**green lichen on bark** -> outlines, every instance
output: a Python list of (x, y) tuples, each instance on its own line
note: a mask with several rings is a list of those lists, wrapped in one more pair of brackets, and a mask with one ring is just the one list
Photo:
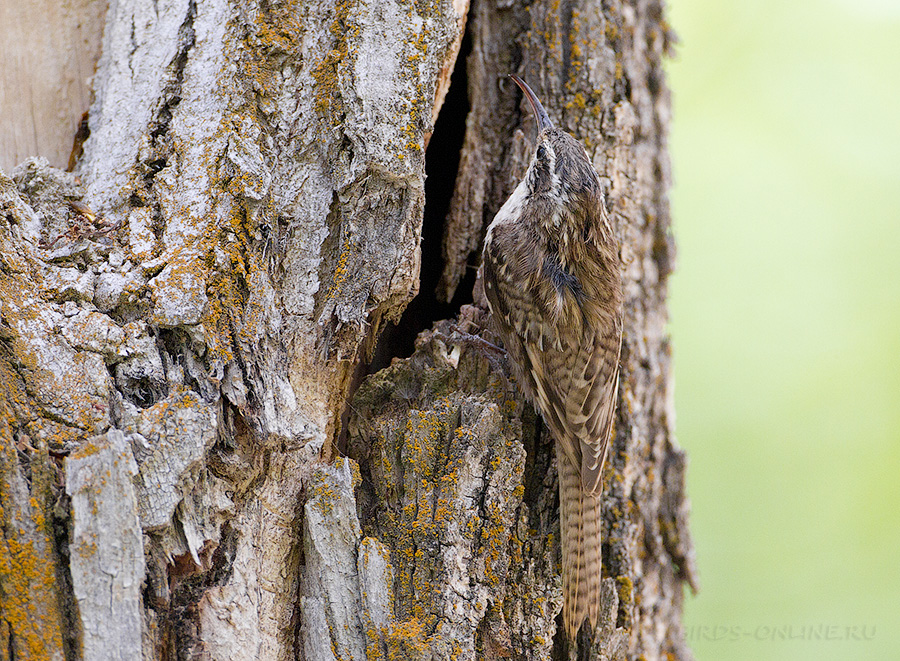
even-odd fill
[[(529, 507), (525, 500), (526, 453), (521, 439), (535, 433), (533, 413), (514, 392), (494, 354), (461, 332), (455, 323), (439, 322), (434, 331), (421, 334), (413, 357), (398, 361), (364, 381), (353, 400), (350, 424), (350, 454), (361, 462), (363, 479), (358, 498), (364, 532), (377, 538), (390, 550), (393, 569), (396, 616), (393, 629), (413, 636), (419, 651), (409, 658), (473, 658), (485, 644), (511, 653), (531, 647), (536, 636), (549, 644), (554, 626), (554, 596), (537, 605), (527, 586), (554, 571), (559, 546), (545, 533), (547, 523), (529, 525)], [(531, 621), (536, 631), (516, 631), (524, 612), (538, 609), (544, 616)], [(464, 314), (483, 322), (484, 318), (476, 308), (464, 308)], [(519, 579), (521, 591), (512, 586)]]

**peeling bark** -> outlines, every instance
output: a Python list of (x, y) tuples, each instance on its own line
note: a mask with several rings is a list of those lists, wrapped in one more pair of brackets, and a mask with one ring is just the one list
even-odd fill
[(72, 539), (70, 545), (70, 566), (74, 593), (84, 634), (83, 658), (87, 660), (123, 661), (141, 656), (141, 589), (145, 567), (141, 530), (133, 481), (137, 468), (131, 448), (120, 430), (111, 430), (107, 435), (88, 439), (67, 461), (66, 492), (72, 499)]
[[(682, 586), (694, 573), (684, 488), (685, 459), (673, 440), (665, 294), (674, 251), (668, 228), (667, 97), (660, 63), (671, 39), (657, 2), (578, 3), (382, 2), (131, 0), (110, 4), (84, 156), (72, 175), (31, 159), (0, 179), (0, 531), (0, 658), (293, 659), (690, 659), (680, 628)], [(576, 650), (558, 630), (560, 609), (557, 486), (552, 446), (534, 412), (509, 380), (502, 356), (482, 348), (469, 332), (492, 338), (480, 296), (462, 276), (477, 264), (483, 229), (526, 168), (530, 153), (518, 96), (503, 77), (517, 71), (537, 89), (553, 119), (584, 140), (603, 179), (626, 260), (626, 326), (618, 423), (605, 480), (604, 614), (592, 640), (583, 631)], [(464, 72), (469, 110), (458, 173), (432, 168), (436, 184), (455, 187), (443, 234), (443, 256), (420, 254), (425, 198), (425, 148), (445, 138), (433, 128), (466, 30), (471, 47)], [(406, 334), (421, 332), (411, 357), (382, 346), (394, 362), (367, 376), (369, 357), (387, 322), (398, 320)], [(454, 320), (400, 318), (426, 273), (440, 284), (419, 294), (436, 310), (441, 299), (467, 302)]]

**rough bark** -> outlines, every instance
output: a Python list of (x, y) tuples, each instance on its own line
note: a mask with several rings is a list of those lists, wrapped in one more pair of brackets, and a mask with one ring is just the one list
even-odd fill
[[(665, 293), (674, 254), (668, 228), (666, 131), (669, 105), (660, 63), (671, 39), (657, 2), (579, 3), (354, 2), (134, 0), (110, 3), (84, 155), (74, 175), (32, 159), (0, 179), (0, 408), (0, 658), (378, 659), (573, 659), (579, 652), (559, 634), (558, 523), (553, 445), (509, 378), (502, 358), (480, 348), (466, 333), (492, 334), (466, 269), (475, 265), (483, 229), (522, 173), (530, 155), (518, 96), (502, 76), (517, 71), (534, 85), (554, 119), (585, 142), (603, 178), (626, 259), (627, 313), (618, 427), (606, 477), (603, 617), (592, 642), (582, 631), (580, 658), (691, 658), (681, 638), (681, 584), (694, 576), (683, 489), (685, 460), (673, 439)], [(469, 86), (466, 128), (452, 202), (443, 229), (443, 258), (431, 253), (420, 275), (425, 196), (426, 148), (448, 86), (465, 29), (469, 54), (454, 83)], [(442, 271), (439, 287), (420, 296), (475, 302), (430, 329), (400, 316), (423, 280)], [(386, 322), (419, 336), (412, 357), (389, 344), (378, 352), (399, 358), (378, 372), (367, 362)], [(431, 168), (439, 185), (454, 186), (454, 172)]]

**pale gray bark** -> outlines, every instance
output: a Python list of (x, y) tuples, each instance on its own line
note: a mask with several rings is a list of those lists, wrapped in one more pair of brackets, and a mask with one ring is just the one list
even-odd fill
[(120, 430), (111, 430), (105, 435), (89, 439), (68, 459), (66, 469), (66, 493), (71, 497), (72, 527), (69, 566), (83, 634), (83, 659), (93, 661), (124, 661), (141, 656), (141, 590), (145, 568), (143, 543), (133, 480), (138, 471), (131, 448)]
[(618, 428), (606, 480), (604, 613), (594, 641), (581, 640), (582, 658), (691, 658), (681, 638), (681, 586), (694, 575), (684, 489), (684, 457), (673, 441), (665, 292), (674, 251), (668, 233), (667, 97), (660, 63), (670, 38), (656, 2), (579, 3), (393, 2), (122, 0), (110, 4), (94, 86), (90, 138), (74, 175), (31, 160), (0, 180), (0, 369), (3, 455), (0, 459), (0, 658), (107, 658), (114, 641), (147, 659), (562, 659), (577, 655), (559, 632), (558, 523), (552, 447), (533, 412), (506, 377), (503, 358), (479, 349), (465, 333), (490, 331), (477, 291), (456, 319), (421, 333), (415, 353), (365, 378), (366, 362), (387, 321), (398, 320), (419, 287), (426, 148), (442, 105), (465, 30), (470, 34), (466, 75), (470, 112), (448, 120), (466, 124), (458, 175), (436, 168), (435, 182), (456, 189), (443, 232), (443, 261), (431, 254), (424, 271), (444, 270), (438, 295), (449, 300), (475, 262), (484, 227), (527, 166), (530, 144), (517, 95), (502, 75), (517, 71), (532, 83), (555, 120), (585, 141), (604, 182), (626, 261), (627, 315)]

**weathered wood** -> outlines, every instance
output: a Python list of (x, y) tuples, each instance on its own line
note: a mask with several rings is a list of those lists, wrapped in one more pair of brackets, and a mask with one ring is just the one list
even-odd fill
[[(0, 352), (0, 622), (0, 659), (63, 659), (66, 623), (66, 577), (54, 548), (54, 495), (58, 491), (55, 467), (48, 453), (56, 430), (53, 420), (42, 426), (36, 419), (44, 418), (58, 419), (75, 410), (72, 390), (88, 384), (84, 378), (94, 366), (87, 362), (79, 365), (70, 360), (72, 353), (62, 350), (50, 331), (56, 318), (47, 318), (36, 300), (39, 287), (31, 252), (20, 248), (39, 228), (39, 219), (33, 210), (21, 200), (12, 181), (0, 173)], [(90, 416), (83, 417), (84, 427), (90, 427)], [(54, 366), (63, 372), (58, 375), (50, 371)]]
[(145, 565), (137, 501), (132, 478), (138, 473), (131, 447), (120, 430), (111, 430), (108, 434), (88, 439), (66, 462), (66, 492), (72, 499), (72, 533), (69, 564), (82, 634), (82, 654), (85, 661), (124, 661), (139, 658), (141, 654), (142, 587)]
[(0, 101), (0, 169), (9, 172), (13, 166), (31, 156), (43, 156), (55, 167), (63, 168), (67, 166), (81, 118), (91, 104), (91, 81), (100, 51), (100, 44), (107, 4), (106, 0), (3, 0), (0, 4)]
[[(395, 578), (396, 622), (380, 635), (386, 647), (396, 642), (397, 632), (404, 632), (404, 659), (464, 659), (508, 657), (524, 659), (549, 659), (561, 600), (557, 581), (558, 525), (551, 517), (554, 493), (535, 488), (535, 483), (553, 484), (546, 474), (548, 455), (534, 463), (522, 443), (534, 443), (535, 419), (533, 411), (518, 401), (515, 388), (505, 380), (501, 363), (493, 363), (481, 347), (460, 335), (455, 324), (444, 322), (419, 337), (417, 353), (368, 378), (353, 399), (350, 452), (363, 466), (360, 506), (367, 534), (378, 538), (390, 549)], [(485, 323), (484, 313), (473, 307), (462, 310), (469, 322)]]
[[(467, 68), (470, 110), (452, 209), (444, 230), (442, 297), (449, 298), (476, 254), (484, 227), (523, 172), (531, 152), (517, 96), (503, 76), (518, 71), (537, 89), (554, 119), (584, 140), (604, 181), (626, 262), (627, 315), (618, 429), (606, 478), (604, 611), (595, 641), (582, 640), (582, 658), (691, 658), (680, 636), (681, 590), (693, 570), (683, 482), (685, 462), (673, 439), (665, 293), (674, 253), (668, 230), (666, 135), (668, 104), (661, 65), (669, 37), (657, 2), (474, 3), (467, 26), (465, 0), (404, 3), (133, 0), (115, 3), (107, 18), (90, 116), (91, 135), (76, 174), (65, 174), (36, 159), (0, 178), (0, 338), (3, 543), (0, 553), (0, 652), (20, 658), (98, 657), (110, 641), (96, 629), (107, 607), (91, 597), (91, 577), (110, 562), (122, 564), (122, 610), (113, 614), (146, 658), (275, 659), (563, 659), (577, 656), (557, 630), (559, 606), (556, 483), (552, 446), (506, 374), (502, 357), (465, 335), (474, 331), (491, 338), (484, 311), (472, 306), (420, 336), (415, 354), (367, 378), (351, 398), (385, 322), (397, 319), (419, 286), (425, 148), (447, 86), (465, 27), (472, 43)], [(50, 572), (20, 580), (14, 569), (38, 558)], [(103, 544), (76, 563), (67, 557), (92, 534)], [(332, 462), (348, 405), (347, 452), (352, 458)], [(95, 461), (113, 471), (105, 484), (85, 475)], [(89, 499), (100, 492), (116, 499), (95, 513)], [(131, 553), (139, 524), (144, 568)], [(134, 628), (134, 600), (140, 600), (140, 632)]]
[(336, 658), (363, 661), (380, 657), (380, 631), (392, 624), (392, 574), (387, 550), (379, 541), (372, 538), (363, 539), (356, 511), (355, 488), (359, 483), (358, 469), (354, 463), (339, 458), (335, 466), (318, 468), (307, 482), (308, 496), (304, 509), (304, 539), (305, 561), (303, 569), (301, 631), (302, 649), (308, 659)]
[[(67, 454), (94, 435), (121, 429), (139, 466), (134, 489), (148, 557), (145, 653), (164, 656), (202, 653), (224, 658), (293, 658), (299, 595), (301, 488), (338, 429), (352, 372), (365, 343), (373, 343), (386, 320), (397, 317), (417, 289), (422, 215), (425, 142), (459, 47), (467, 4), (235, 3), (172, 1), (115, 3), (109, 13), (95, 82), (90, 137), (77, 173), (86, 187), (36, 161), (19, 168), (11, 203), (23, 207), (16, 231), (8, 234), (9, 255), (22, 255), (15, 290), (3, 312), (12, 334), (10, 364), (22, 364), (30, 351), (43, 368), (25, 374), (25, 387), (43, 407), (21, 412), (16, 425), (28, 424), (55, 452)], [(81, 198), (95, 213), (80, 217), (66, 202)]]
[[(506, 74), (516, 72), (530, 82), (544, 101), (553, 121), (583, 140), (607, 188), (607, 198), (625, 261), (626, 318), (617, 434), (610, 453), (605, 483), (604, 572), (615, 580), (606, 582), (604, 589), (616, 598), (604, 600), (606, 612), (592, 651), (598, 657), (691, 658), (682, 638), (680, 620), (682, 582), (694, 583), (693, 555), (687, 525), (684, 489), (684, 456), (674, 443), (669, 344), (666, 329), (666, 281), (675, 261), (666, 194), (670, 181), (666, 142), (670, 106), (661, 63), (672, 39), (659, 2), (611, 2), (601, 6), (586, 2), (537, 3), (524, 7), (510, 3), (475, 2), (470, 18), (472, 48), (467, 67), (470, 110), (454, 195), (443, 241), (444, 270), (436, 295), (446, 301), (453, 297), (467, 267), (477, 260), (485, 226), (523, 175), (531, 154), (530, 130), (512, 85), (503, 83)], [(498, 589), (505, 605), (523, 579), (514, 573), (507, 577), (510, 594)], [(532, 543), (551, 556), (554, 552), (538, 535)], [(531, 446), (536, 462), (545, 452), (540, 442)], [(521, 631), (521, 624), (507, 613), (510, 630)], [(553, 509), (552, 491), (544, 496), (544, 507)], [(565, 641), (558, 637), (556, 654), (565, 653)], [(402, 426), (403, 412), (391, 424)], [(482, 300), (476, 283), (475, 302)], [(520, 508), (531, 504), (526, 496)]]

